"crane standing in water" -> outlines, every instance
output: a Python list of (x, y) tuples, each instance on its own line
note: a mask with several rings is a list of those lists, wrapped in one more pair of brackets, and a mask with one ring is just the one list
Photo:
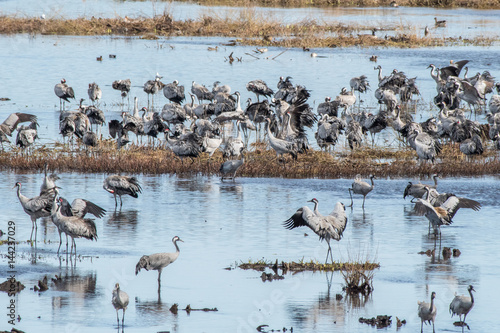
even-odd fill
[(158, 292), (160, 291), (161, 285), (161, 274), (163, 269), (172, 263), (178, 258), (180, 251), (177, 242), (179, 241), (184, 242), (178, 236), (174, 236), (172, 240), (177, 252), (169, 253), (157, 253), (149, 255), (143, 255), (140, 259), (136, 266), (135, 274), (138, 274), (142, 268), (146, 269), (147, 271), (152, 270), (158, 270)]

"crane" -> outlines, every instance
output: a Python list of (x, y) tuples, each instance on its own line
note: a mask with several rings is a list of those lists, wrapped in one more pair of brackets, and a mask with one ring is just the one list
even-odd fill
[(257, 79), (258, 80), (253, 80), (247, 83), (246, 85), (246, 89), (251, 92), (255, 93), (256, 97), (257, 97), (257, 101), (259, 101), (259, 96), (261, 95), (265, 97), (269, 97), (273, 95), (274, 94), (273, 90), (269, 88), (265, 82), (263, 80)]
[(141, 270), (143, 268), (147, 270), (158, 270), (158, 292), (160, 291), (161, 285), (161, 274), (163, 269), (174, 262), (178, 257), (180, 252), (179, 248), (177, 244), (178, 241), (185, 242), (175, 235), (172, 240), (177, 252), (169, 253), (157, 253), (149, 255), (143, 255), (140, 259), (136, 266), (135, 274), (137, 275)]
[(181, 102), (185, 100), (184, 86), (178, 84), (180, 83), (176, 80), (175, 80), (171, 83), (166, 84), (163, 88), (163, 92), (164, 96), (172, 102), (178, 104), (183, 103)]
[(419, 183), (417, 184), (413, 184), (412, 182), (408, 182), (408, 184), (405, 189), (403, 197), (404, 199), (408, 196), (412, 196), (414, 198), (423, 198), (426, 193), (425, 186), (429, 187), (430, 188), (436, 189), (438, 184), (438, 180), (439, 176), (435, 172), (432, 176), (434, 183), (433, 185)]
[[(267, 124), (267, 133), (270, 146), (275, 150), (277, 156), (283, 156), (283, 154), (289, 153), (295, 161), (297, 158), (297, 154), (298, 150), (295, 144), (289, 141), (277, 138), (274, 136), (270, 129), (271, 124), (271, 120), (268, 118), (266, 118)], [(283, 161), (284, 164), (284, 158)]]
[(348, 188), (351, 199), (351, 204), (347, 207), (351, 207), (353, 206), (353, 202), (352, 193), (358, 194), (362, 194), (363, 196), (363, 202), (362, 206), (364, 209), (364, 205), (367, 194), (371, 192), (373, 190), (374, 186), (374, 181), (372, 180), (376, 177), (374, 175), (370, 175), (369, 178), (371, 182), (371, 185), (366, 182), (362, 180), (361, 175), (357, 174), (359, 175), (356, 175), (353, 183), (352, 184), (351, 188)]
[(120, 208), (122, 205), (122, 195), (129, 195), (135, 198), (138, 198), (138, 194), (142, 192), (142, 189), (138, 181), (135, 177), (122, 176), (118, 175), (111, 175), (105, 179), (103, 184), (103, 188), (114, 195), (115, 203), (115, 208), (117, 205), (117, 201), (116, 196), (118, 195), (120, 198)]
[(120, 289), (120, 287), (119, 283), (116, 283), (114, 289), (112, 293), (112, 303), (115, 309), (116, 308), (118, 328), (120, 325), (118, 312), (120, 309), (123, 310), (122, 319), (122, 327), (123, 329), (124, 322), (124, 318), (125, 312), (129, 303), (129, 297), (127, 293)]
[[(76, 257), (76, 245), (75, 238), (80, 238), (82, 237), (91, 240), (97, 240), (97, 232), (95, 223), (93, 219), (87, 219), (77, 216), (64, 216), (61, 212), (62, 202), (61, 198), (57, 198), (58, 193), (56, 188), (56, 194), (53, 200), (53, 206), (51, 210), (51, 217), (53, 222), (58, 228), (60, 239), (60, 244), (57, 252), (58, 254), (62, 243), (61, 234), (63, 232), (72, 239), (72, 243), (70, 253), (71, 254), (74, 246)], [(68, 247), (68, 243), (66, 243), (66, 248)]]
[(220, 167), (219, 171), (221, 174), (221, 181), (222, 181), (226, 178), (232, 178), (234, 182), (234, 180), (236, 176), (236, 173), (240, 167), (244, 164), (245, 160), (245, 158), (244, 153), (245, 149), (246, 148), (242, 147), (240, 149), (240, 153), (241, 159), (235, 160), (228, 160), (222, 163)]
[(422, 302), (418, 301), (418, 315), (421, 319), (421, 333), (423, 333), (423, 326), (424, 322), (426, 322), (430, 324), (432, 322), (433, 329), (433, 333), (435, 332), (434, 323), (437, 312), (436, 305), (435, 307), (434, 301), (436, 294), (437, 293), (433, 292), (431, 294), (431, 300), (430, 304), (426, 302), (422, 301)]
[(102, 97), (102, 91), (98, 85), (94, 82), (89, 84), (88, 93), (89, 99), (94, 103), (99, 104), (99, 101)]
[(117, 80), (113, 81), (112, 86), (113, 89), (118, 90), (121, 92), (122, 102), (122, 111), (123, 109), (123, 101), (125, 97), (127, 97), (131, 89), (131, 80), (129, 79), (126, 79), (122, 80)]
[(446, 195), (445, 198), (441, 198), (442, 201), (435, 201), (440, 197), (436, 190), (428, 188), (426, 185), (427, 199), (417, 199), (414, 209), (415, 213), (420, 216), (425, 215), (427, 219), (428, 219), (434, 230), (435, 235), (441, 235), (440, 226), (443, 225), (449, 225), (452, 223), (452, 219), (460, 208), (470, 208), (476, 211), (480, 210), (481, 204), (477, 201), (465, 198), (460, 198), (452, 194)]
[(306, 226), (313, 230), (319, 237), (320, 241), (325, 240), (328, 245), (328, 250), (325, 263), (327, 263), (329, 253), (333, 264), (333, 259), (330, 241), (332, 239), (340, 241), (347, 224), (348, 220), (345, 213), (345, 207), (343, 203), (337, 202), (332, 212), (328, 215), (324, 216), (319, 213), (318, 208), (318, 200), (315, 197), (307, 202), (313, 202), (315, 205), (313, 212), (309, 207), (305, 206), (298, 209), (295, 214), (283, 223), (284, 227), (288, 229), (292, 229), (303, 226)]
[(36, 122), (38, 118), (34, 115), (25, 113), (16, 112), (18, 113), (11, 113), (3, 122), (0, 126), (0, 142), (3, 149), (3, 142), (10, 142), (7, 136), (12, 136), (12, 134), (16, 129), (19, 123), (30, 122)]
[(20, 202), (25, 212), (30, 216), (32, 223), (32, 227), (30, 239), (32, 245), (32, 241), (33, 231), (35, 231), (35, 245), (37, 240), (37, 225), (36, 220), (41, 217), (46, 217), (50, 216), (52, 207), (53, 194), (49, 194), (48, 192), (44, 192), (42, 195), (31, 198), (24, 196), (21, 192), (21, 182), (17, 182), (13, 188), (17, 188), (17, 195)]
[(60, 98), (60, 110), (64, 110), (64, 103), (66, 102), (70, 102), (69, 99), (74, 99), (75, 97), (74, 92), (72, 87), (68, 86), (65, 79), (63, 78), (60, 83), (56, 84), (54, 88), (54, 93), (55, 91), (56, 96)]
[[(461, 321), (462, 331), (464, 330), (464, 326), (466, 325), (465, 320), (466, 317), (474, 305), (474, 299), (472, 291), (476, 291), (472, 285), (469, 285), (468, 290), (470, 296), (468, 297), (464, 295), (456, 295), (450, 304), (449, 310), (452, 315), (459, 315), (460, 321)], [(462, 315), (465, 315), (462, 321)]]

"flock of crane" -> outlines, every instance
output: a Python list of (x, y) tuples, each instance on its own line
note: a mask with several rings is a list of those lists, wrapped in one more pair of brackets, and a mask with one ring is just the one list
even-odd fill
[[(407, 78), (403, 72), (395, 70), (388, 76), (383, 76), (381, 67), (377, 66), (379, 82), (374, 94), (382, 107), (376, 116), (354, 106), (357, 100), (355, 92), (366, 93), (370, 87), (365, 75), (350, 79), (350, 91), (344, 88), (334, 100), (327, 96), (324, 103), (319, 104), (315, 114), (307, 102), (311, 94), (305, 87), (291, 84), (291, 77), (281, 77), (275, 92), (262, 80), (250, 81), (245, 87), (256, 94), (257, 102), (248, 101), (246, 108), (242, 110), (239, 92), (231, 93), (231, 87), (215, 82), (212, 90), (193, 82), (191, 88), (191, 103), (180, 105), (185, 100), (184, 87), (177, 81), (163, 85), (160, 74), (144, 84), (144, 90), (148, 95), (148, 106), (140, 109), (136, 97), (132, 114), (122, 111), (122, 120), (109, 121), (109, 134), (116, 139), (119, 149), (130, 143), (129, 134), (134, 133), (139, 141), (142, 136), (148, 136), (153, 145), (159, 133), (165, 133), (164, 144), (180, 158), (195, 158), (204, 151), (211, 156), (217, 149), (221, 149), (226, 160), (220, 168), (222, 178), (234, 178), (238, 169), (244, 162), (245, 152), (249, 147), (249, 131), (255, 130), (257, 140), (261, 134), (261, 125), (265, 124), (268, 144), (284, 162), (287, 153), (294, 158), (310, 149), (306, 129), (317, 123), (316, 139), (319, 147), (327, 149), (334, 146), (343, 133), (352, 150), (360, 146), (366, 133), (375, 134), (392, 126), (416, 152), (419, 159), (435, 161), (441, 149), (440, 141), (444, 138), (460, 143), (460, 150), (467, 155), (481, 154), (484, 150), (483, 141), (489, 137), (500, 150), (500, 95), (491, 95), (489, 103), (488, 124), (480, 124), (467, 118), (460, 106), (463, 100), (476, 112), (483, 108), (487, 96), (496, 88), (500, 92), (500, 86), (487, 71), (470, 78), (458, 76), (468, 61), (464, 60), (439, 69), (430, 64), (431, 75), (436, 81), (438, 93), (434, 100), (440, 110), (438, 115), (420, 123), (414, 121), (405, 107), (419, 92), (414, 78)], [(62, 233), (66, 234), (66, 252), (68, 252), (68, 235), (71, 239), (70, 255), (77, 252), (75, 238), (97, 239), (97, 230), (93, 219), (85, 218), (87, 213), (101, 218), (107, 210), (85, 199), (75, 199), (71, 204), (60, 195), (56, 182), (59, 178), (56, 174), (49, 174), (47, 166), (39, 196), (29, 198), (21, 193), (21, 183), (16, 183), (18, 198), (25, 212), (30, 216), (32, 223), (31, 242), (34, 234), (36, 247), (37, 219), (49, 216), (58, 229), (60, 240), (58, 254), (62, 243)], [(98, 106), (103, 94), (96, 83), (89, 84), (88, 95), (94, 105), (84, 106), (81, 100), (78, 110), (66, 111), (64, 103), (75, 97), (73, 90), (63, 79), (54, 89), (61, 102), (60, 133), (65, 137), (78, 137), (86, 145), (98, 145), (100, 127), (106, 123), (104, 113)], [(435, 238), (441, 237), (441, 225), (450, 225), (459, 208), (481, 209), (480, 202), (437, 191), (437, 174), (434, 185), (408, 183), (403, 196), (413, 196), (415, 213), (426, 217), (434, 232)], [(326, 262), (334, 260), (329, 240), (340, 240), (347, 225), (345, 204), (338, 202), (330, 215), (323, 215), (318, 211), (318, 199), (312, 199), (315, 208), (302, 207), (283, 224), (288, 229), (307, 226), (328, 243)], [(103, 189), (114, 195), (116, 209), (119, 196), (121, 208), (123, 194), (137, 198), (143, 191), (137, 177), (111, 175), (104, 180)], [(158, 253), (141, 257), (136, 267), (136, 275), (142, 269), (158, 271), (158, 291), (162, 269), (178, 259), (180, 238), (175, 236), (172, 240), (176, 249), (175, 253)], [(36, 139), (37, 122), (36, 116), (23, 113), (12, 113), (0, 127), (0, 142), (6, 142), (20, 123), (31, 122), (30, 126), (21, 126), (18, 130), (18, 142), (21, 131), (36, 131), (29, 137)], [(370, 175), (370, 184), (357, 175), (349, 190), (353, 207), (352, 193), (363, 196), (363, 210), (367, 195), (374, 189), (374, 175)], [(449, 307), (451, 312), (465, 318), (474, 303), (471, 285), (469, 297), (457, 296)], [(118, 310), (123, 309), (122, 326), (125, 311), (129, 301), (128, 296), (117, 284), (113, 293), (112, 302), (117, 311), (117, 320), (119, 325)], [(430, 303), (420, 302), (418, 312), (422, 322), (434, 322), (436, 311), (433, 292)], [(124, 102), (131, 88), (130, 80), (113, 81), (112, 87), (120, 91)], [(154, 95), (160, 91), (171, 101), (164, 105), (161, 112), (154, 112)], [(231, 129), (236, 125), (237, 135), (227, 134), (225, 129)]]

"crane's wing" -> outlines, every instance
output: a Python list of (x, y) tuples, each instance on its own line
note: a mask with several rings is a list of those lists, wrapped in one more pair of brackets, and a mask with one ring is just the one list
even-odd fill
[(98, 218), (102, 218), (105, 214), (106, 210), (95, 204), (87, 200), (83, 199), (78, 199), (78, 198), (73, 200), (71, 207), (73, 214), (77, 216), (83, 217), (88, 213), (92, 214), (93, 215)]
[(452, 223), (451, 216), (449, 215), (447, 210), (441, 207), (434, 207), (426, 200), (421, 199), (417, 199), (414, 209), (415, 213), (420, 216), (425, 215), (430, 222), (435, 223), (448, 225)]
[(441, 207), (446, 210), (451, 219), (455, 215), (459, 208), (470, 208), (474, 210), (475, 211), (479, 211), (481, 208), (481, 204), (475, 200), (453, 196), (450, 196), (443, 204)]
[(26, 209), (32, 212), (36, 212), (38, 211), (45, 210), (49, 212), (51, 211), (52, 203), (52, 199), (47, 196), (38, 196), (31, 199), (26, 203), (25, 208)]
[(38, 118), (34, 115), (23, 113), (18, 113), (20, 112), (16, 113), (11, 113), (7, 118), (2, 124), (2, 126), (4, 130), (7, 135), (11, 136), (12, 132), (16, 129), (18, 124), (24, 122), (35, 122)]
[(111, 120), (108, 125), (109, 129), (109, 132), (112, 138), (116, 138), (119, 133), (123, 128), (123, 127), (120, 121), (116, 120)]
[(303, 226), (307, 226), (313, 230), (317, 230), (319, 225), (318, 219), (314, 219), (315, 215), (309, 207), (305, 206), (298, 209), (295, 214), (283, 223), (284, 227), (288, 229), (291, 229)]

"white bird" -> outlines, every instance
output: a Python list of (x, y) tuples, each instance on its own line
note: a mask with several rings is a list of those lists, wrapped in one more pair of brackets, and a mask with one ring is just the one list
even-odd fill
[(142, 192), (142, 189), (138, 181), (135, 177), (122, 176), (118, 175), (111, 175), (104, 180), (103, 187), (105, 190), (113, 194), (115, 199), (115, 208), (117, 205), (117, 201), (116, 196), (118, 195), (120, 198), (120, 208), (122, 205), (122, 195), (129, 195), (135, 198), (138, 198), (138, 194)]
[[(468, 290), (470, 297), (463, 295), (456, 295), (450, 304), (450, 312), (452, 315), (459, 315), (460, 320), (462, 325), (462, 332), (465, 324), (465, 318), (472, 308), (474, 304), (474, 299), (472, 291), (476, 291), (475, 290), (472, 285), (469, 285)], [(463, 321), (461, 318), (463, 314), (464, 316)]]
[(423, 326), (424, 322), (429, 323), (429, 325), (432, 321), (433, 331), (434, 332), (435, 332), (434, 323), (437, 312), (436, 305), (435, 307), (434, 301), (436, 294), (437, 293), (433, 292), (431, 294), (431, 300), (430, 304), (426, 302), (422, 301), (422, 302), (418, 301), (418, 315), (421, 319), (421, 333), (423, 332)]
[(353, 206), (353, 202), (352, 193), (358, 194), (362, 194), (363, 196), (363, 202), (362, 206), (364, 209), (364, 205), (367, 194), (369, 193), (373, 190), (374, 186), (374, 181), (372, 180), (376, 177), (374, 175), (370, 175), (369, 177), (371, 182), (371, 185), (366, 182), (362, 180), (361, 175), (357, 174), (359, 175), (356, 175), (353, 183), (352, 184), (351, 188), (349, 188), (349, 192), (351, 199), (351, 204), (347, 207), (351, 207)]
[(70, 98), (74, 99), (75, 97), (74, 93), (73, 88), (69, 86), (66, 84), (66, 80), (63, 78), (60, 83), (56, 84), (54, 88), (54, 93), (55, 91), (56, 96), (60, 98), (60, 110), (64, 110), (64, 103), (69, 101)]
[(149, 255), (143, 255), (140, 259), (136, 266), (135, 274), (138, 274), (142, 268), (146, 269), (147, 271), (152, 270), (158, 270), (158, 291), (160, 290), (161, 282), (161, 274), (163, 269), (172, 263), (178, 258), (180, 251), (177, 242), (179, 241), (184, 242), (178, 236), (174, 236), (172, 240), (177, 252), (169, 253), (157, 253)]
[(320, 214), (317, 208), (318, 204), (318, 200), (314, 198), (307, 202), (312, 202), (316, 205), (313, 212), (309, 207), (305, 206), (298, 209), (294, 215), (284, 222), (284, 226), (288, 229), (292, 229), (297, 227), (306, 226), (315, 232), (319, 237), (321, 241), (325, 239), (328, 245), (328, 250), (325, 265), (328, 259), (328, 255), (329, 253), (333, 264), (333, 259), (330, 241), (332, 239), (340, 241), (347, 224), (347, 218), (345, 212), (345, 207), (343, 203), (337, 202), (332, 212), (328, 215), (324, 216)]
[(53, 195), (46, 192), (42, 195), (31, 198), (24, 196), (21, 192), (21, 183), (17, 182), (13, 188), (17, 187), (17, 195), (20, 202), (25, 212), (30, 216), (32, 223), (32, 229), (30, 238), (30, 242), (32, 242), (33, 231), (35, 231), (35, 243), (36, 245), (37, 233), (37, 225), (36, 220), (41, 217), (47, 217), (51, 215), (52, 203), (53, 199)]
[(115, 287), (112, 293), (112, 303), (115, 309), (116, 308), (118, 328), (119, 326), (119, 317), (118, 312), (120, 309), (123, 310), (122, 319), (122, 327), (123, 329), (124, 322), (124, 318), (125, 312), (129, 303), (129, 297), (127, 293), (120, 289), (119, 283), (116, 283)]

